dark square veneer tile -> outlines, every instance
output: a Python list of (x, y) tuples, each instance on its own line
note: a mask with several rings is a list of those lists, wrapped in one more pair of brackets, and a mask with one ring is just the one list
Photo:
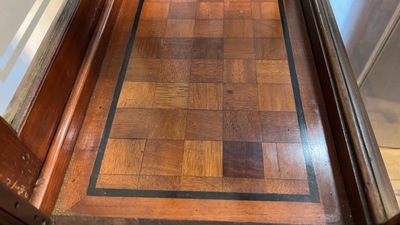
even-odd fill
[(194, 40), (192, 58), (197, 59), (223, 59), (223, 54), (224, 42), (222, 38), (198, 38)]
[(263, 159), (262, 144), (259, 142), (233, 142), (225, 141), (223, 144), (223, 177), (249, 178), (255, 178), (264, 179), (264, 170)]

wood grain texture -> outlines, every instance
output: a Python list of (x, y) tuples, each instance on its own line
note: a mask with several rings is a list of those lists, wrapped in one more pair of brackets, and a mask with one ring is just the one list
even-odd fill
[(154, 110), (152, 117), (152, 123), (149, 124), (149, 128), (148, 139), (172, 139), (181, 140), (185, 138), (186, 117), (187, 113), (186, 110), (174, 110), (160, 109), (158, 110)]
[(224, 6), (223, 2), (199, 2), (197, 6), (196, 15), (196, 19), (200, 20), (202, 19), (206, 20), (205, 19), (211, 20), (212, 19), (223, 19), (224, 17)]
[(264, 168), (264, 177), (267, 179), (279, 179), (280, 177), (280, 171), (278, 158), (278, 154), (277, 150), (276, 143), (262, 143), (263, 154)]
[(194, 37), (194, 32), (195, 20), (191, 19), (168, 19), (167, 22), (165, 34), (166, 37), (184, 37), (188, 38), (190, 37)]
[(139, 24), (136, 36), (139, 37), (164, 37), (166, 24), (166, 20), (154, 20), (156, 21), (150, 20), (141, 20)]
[(299, 143), (300, 141), (300, 130), (298, 125), (296, 113), (292, 112), (260, 112), (260, 119), (262, 135), (262, 139), (264, 142), (275, 143), (294, 143), (292, 142)]
[(179, 188), (179, 185), (180, 181), (179, 177), (173, 176), (141, 176), (139, 182), (138, 188), (141, 190), (175, 190)]
[(274, 38), (279, 38), (283, 37), (282, 25), (280, 20), (253, 20), (253, 33), (254, 37)]
[(161, 20), (166, 19), (168, 18), (169, 10), (169, 3), (159, 2), (145, 2), (141, 13), (141, 17), (145, 20)]
[(199, 109), (218, 110), (222, 110), (223, 96), (223, 84), (213, 83), (191, 83), (189, 86), (189, 94), (188, 107), (191, 109)]
[(139, 180), (139, 176), (135, 175), (117, 174), (99, 174), (99, 175), (98, 179), (96, 183), (96, 187), (101, 188), (107, 188), (111, 189), (116, 188), (127, 188), (125, 189), (132, 188), (137, 188), (138, 186)]
[(144, 151), (144, 155), (143, 162), (141, 166), (140, 175), (154, 175), (177, 176), (181, 176), (184, 144), (184, 141), (160, 140), (147, 140), (146, 146)]
[[(316, 58), (317, 69), (321, 75), (322, 89), (324, 93), (330, 120), (332, 125), (332, 131), (339, 150), (338, 155), (342, 171), (346, 171), (352, 175), (344, 177), (344, 182), (347, 187), (348, 196), (351, 200), (350, 205), (354, 214), (355, 219), (364, 223), (385, 223), (392, 217), (394, 217), (400, 213), (391, 190), (386, 170), (383, 169), (383, 161), (378, 149), (378, 146), (372, 133), (372, 128), (366, 112), (346, 54), (344, 44), (340, 41), (340, 35), (337, 27), (332, 17), (333, 12), (320, 2), (314, 1), (304, 2), (304, 8), (306, 12), (306, 20), (311, 32), (311, 37), (313, 48), (313, 52)], [(319, 17), (312, 17), (315, 13), (315, 9), (324, 9)], [(323, 58), (327, 59), (332, 63), (328, 64), (319, 64)], [(365, 182), (372, 184), (367, 190), (363, 189)], [(361, 167), (357, 170), (353, 167), (355, 164)], [(355, 143), (350, 148), (346, 143)], [(330, 27), (325, 30), (320, 29), (322, 27)], [(366, 154), (369, 159), (374, 158), (374, 160), (366, 160)], [(340, 108), (334, 107), (340, 104)], [(371, 207), (365, 207), (368, 205), (374, 205)], [(361, 174), (355, 171), (362, 171)]]
[(157, 79), (161, 63), (161, 59), (151, 59), (135, 58), (131, 58), (130, 60), (131, 62), (128, 66), (125, 79), (126, 81), (147, 82), (155, 82)]
[(223, 79), (223, 61), (221, 60), (192, 60), (191, 66), (190, 81), (190, 82), (195, 83), (222, 83)]
[(263, 84), (258, 86), (259, 96), (259, 107), (260, 111), (289, 111), (296, 112), (296, 107), (295, 102), (292, 85), (288, 84), (289, 85), (283, 84)]
[(225, 19), (224, 22), (224, 37), (253, 37), (253, 21), (249, 19)]
[(223, 79), (224, 83), (257, 83), (255, 68), (255, 61), (253, 60), (248, 60), (235, 59), (231, 60), (224, 60), (224, 75)]
[[(303, 178), (305, 165), (296, 170), (296, 165), (301, 162), (303, 155), (301, 145), (296, 111), (269, 111), (259, 112), (260, 102), (258, 98), (248, 97), (247, 101), (255, 103), (256, 108), (252, 109), (223, 110), (225, 94), (223, 85), (239, 87), (237, 91), (245, 96), (254, 96), (253, 90), (255, 87), (255, 95), (260, 95), (259, 86), (285, 87), (283, 92), (292, 85), (286, 59), (280, 59), (285, 66), (275, 65), (272, 71), (282, 69), (281, 78), (278, 71), (275, 78), (268, 77), (271, 66), (256, 67), (254, 38), (243, 40), (252, 50), (253, 56), (239, 54), (234, 44), (228, 52), (237, 51), (230, 59), (217, 56), (221, 52), (226, 55), (226, 42), (229, 38), (221, 36), (196, 36), (196, 38), (161, 37), (161, 55), (153, 59), (157, 64), (152, 67), (150, 62), (143, 69), (147, 76), (142, 76), (137, 82), (161, 82), (157, 84), (188, 84), (187, 109), (149, 109), (148, 133), (146, 137), (148, 143), (158, 143), (159, 151), (154, 147), (150, 152), (147, 165), (143, 164), (149, 174), (136, 177), (132, 175), (119, 187), (115, 180), (123, 178), (102, 177), (103, 185), (109, 185), (114, 189), (122, 188), (131, 193), (140, 193), (136, 190), (158, 191), (142, 193), (164, 193), (159, 191), (190, 191), (199, 192), (206, 191), (215, 192), (264, 193), (276, 195), (310, 195), (307, 178)], [(83, 211), (89, 215), (136, 217), (157, 219), (182, 220), (195, 219), (199, 225), (204, 221), (256, 223), (307, 224), (323, 224), (341, 221), (341, 213), (347, 213), (342, 206), (337, 207), (335, 199), (343, 197), (343, 190), (336, 190), (336, 182), (340, 182), (340, 172), (333, 177), (329, 160), (335, 154), (334, 148), (328, 149), (316, 146), (311, 150), (313, 157), (317, 155), (319, 160), (311, 162), (317, 167), (317, 179), (320, 189), (321, 203), (266, 201), (219, 200), (127, 197), (87, 196), (85, 191), (78, 190), (75, 194), (70, 188), (87, 189), (87, 180), (73, 183), (72, 179), (81, 174), (86, 177), (90, 176), (90, 167), (83, 172), (82, 162), (93, 160), (98, 147), (96, 143), (101, 129), (94, 129), (103, 124), (108, 110), (107, 105), (112, 95), (112, 85), (111, 92), (98, 92), (98, 96), (103, 96), (101, 101), (94, 99), (101, 106), (105, 104), (105, 109), (98, 109), (94, 104), (90, 121), (91, 125), (84, 131), (77, 163), (65, 185), (62, 196), (66, 202), (62, 204), (58, 213), (81, 215)], [(174, 81), (184, 63), (166, 64), (161, 68), (161, 63), (174, 60), (191, 61), (191, 68), (196, 60), (222, 61), (222, 81), (219, 75), (212, 79), (190, 81), (192, 74), (189, 74), (189, 81)], [(253, 153), (239, 158), (240, 151), (234, 152), (234, 159), (250, 162), (244, 164), (248, 165), (251, 178), (241, 177), (224, 177), (224, 142), (237, 142), (248, 143)], [(254, 4), (274, 3), (277, 7), (275, 0), (249, 2), (232, 0), (218, 1), (197, 1), (197, 8), (203, 3), (219, 3), (223, 5), (236, 4), (224, 7), (225, 12), (231, 10), (228, 20), (250, 20), (255, 16), (252, 9)], [(316, 128), (310, 135), (314, 135), (314, 141), (324, 146), (326, 140), (324, 134), (319, 134), (321, 118), (309, 119), (308, 114), (318, 115), (321, 102), (315, 103), (305, 109), (306, 121)], [(311, 76), (307, 65), (312, 64), (312, 60), (308, 60), (306, 64), (296, 62), (296, 69), (303, 86), (314, 85), (307, 76)], [(211, 54), (200, 48), (207, 48), (209, 43), (199, 39), (222, 39), (222, 48)], [(184, 143), (181, 174), (178, 174), (179, 163), (179, 147), (172, 147), (167, 150), (162, 151), (171, 142)], [(215, 173), (206, 166), (205, 159), (212, 161), (220, 161), (220, 176), (205, 175)], [(213, 160), (211, 154), (205, 152), (212, 148), (213, 143), (219, 143), (220, 160)], [(252, 7), (249, 15), (242, 15), (240, 11), (233, 12), (238, 5), (248, 5)], [(168, 4), (186, 2), (191, 4), (196, 0), (152, 0), (147, 2), (162, 2)], [(223, 19), (212, 19), (218, 21), (219, 27), (209, 33), (220, 35)], [(302, 44), (297, 45), (298, 53), (309, 54), (309, 50), (303, 50)], [(199, 66), (193, 71), (203, 77), (201, 70), (208, 66)], [(161, 72), (173, 77), (157, 81)], [(173, 12), (175, 18), (190, 13)], [(208, 19), (200, 19), (205, 27), (209, 26)], [(261, 18), (261, 7), (259, 20), (274, 20), (271, 18)], [(144, 59), (131, 57), (130, 64), (137, 60)], [(288, 168), (280, 170), (280, 161)], [(202, 41), (204, 47), (193, 47)], [(175, 91), (168, 91), (159, 96), (165, 96)], [(301, 91), (301, 100), (308, 93)], [(219, 133), (223, 134), (220, 140), (215, 140)], [(294, 39), (296, 43), (305, 43), (300, 39)], [(270, 88), (267, 96), (275, 94)], [(279, 16), (275, 8), (271, 13)], [(295, 139), (289, 138), (291, 134), (297, 135)], [(290, 178), (298, 175), (302, 180)], [(274, 107), (282, 107), (279, 102)], [(238, 174), (241, 170), (233, 168)], [(297, 13), (303, 13), (300, 7)], [(286, 120), (285, 113), (290, 115)], [(185, 158), (188, 151), (190, 157)], [(297, 37), (303, 34), (296, 33)], [(199, 32), (203, 35), (207, 32)], [(272, 61), (278, 59), (266, 59)]]
[(197, 3), (195, 2), (171, 2), (170, 5), (169, 10), (169, 14), (168, 18), (173, 19), (194, 19), (196, 15), (196, 9)]
[(242, 19), (246, 18), (251, 18), (252, 16), (252, 11), (251, 2), (249, 1), (243, 1), (227, 0), (225, 4), (224, 5), (224, 18), (242, 18)]
[(0, 154), (1, 163), (0, 164), (0, 183), (13, 191), (23, 198), (29, 199), (32, 193), (37, 178), (39, 174), (42, 163), (38, 157), (20, 140), (12, 127), (0, 116), (0, 144), (2, 147)]
[[(49, 69), (34, 103), (19, 136), (21, 139), (38, 157), (42, 161), (44, 160), (62, 114), (78, 73), (97, 22), (104, 4), (105, 0), (97, 1), (83, 1), (80, 5), (75, 15), (59, 49)], [(68, 58), (68, 64), (65, 64), (65, 58)], [(79, 38), (75, 38), (77, 33), (80, 33)], [(52, 113), (47, 113), (49, 108), (52, 110)], [(83, 12), (91, 10), (90, 14)], [(56, 97), (57, 101), (53, 101)]]
[(295, 194), (306, 195), (310, 193), (308, 182), (309, 181), (301, 180), (285, 180), (279, 179), (275, 180), (273, 179), (269, 179), (265, 181), (266, 183), (266, 192), (269, 193), (274, 193), (291, 194)]
[(254, 40), (251, 38), (226, 38), (224, 41), (224, 58), (229, 59), (253, 59), (255, 58), (254, 51)]
[(143, 156), (143, 154), (146, 142), (145, 140), (118, 139), (117, 139), (109, 139), (105, 151), (104, 158), (103, 162), (101, 166), (100, 174), (120, 174), (135, 175), (139, 174), (141, 167)]
[(224, 49), (224, 39), (220, 38), (197, 38), (194, 40), (193, 47), (192, 58), (195, 59), (223, 59)]
[(122, 108), (151, 108), (153, 104), (154, 95), (155, 93), (156, 85), (155, 83), (143, 82), (125, 82), (123, 86), (120, 94), (120, 98), (119, 98), (117, 107)]
[(284, 38), (256, 38), (255, 41), (255, 54), (256, 59), (261, 60), (283, 60), (287, 59), (285, 43), (283, 39)]
[(213, 177), (207, 176), (209, 177), (187, 176), (183, 176), (181, 177), (180, 186), (180, 190), (185, 191), (185, 190), (190, 191), (196, 190), (201, 191), (218, 192), (223, 190), (223, 178), (219, 177)]
[(266, 187), (265, 180), (263, 179), (242, 178), (225, 177), (223, 179), (223, 185), (224, 191), (238, 193), (266, 193)]
[(224, 110), (244, 110), (259, 111), (259, 99), (258, 86), (255, 84), (224, 84), (224, 99), (223, 106)]
[(227, 141), (252, 141), (257, 142), (261, 141), (260, 120), (258, 112), (246, 111), (224, 111), (224, 118), (223, 139)]
[(223, 37), (223, 20), (196, 20), (195, 25), (195, 37), (201, 37), (205, 38), (206, 37), (218, 38)]
[(223, 113), (218, 111), (194, 111), (190, 110), (192, 111), (188, 111), (187, 117), (186, 128), (186, 133), (185, 138), (189, 140), (222, 140), (223, 118)]
[[(134, 18), (130, 16), (137, 10), (138, 1), (124, 1), (122, 5), (121, 10), (117, 18), (108, 50), (106, 53), (102, 68), (100, 72), (98, 85), (95, 86), (94, 94), (96, 97), (92, 98), (87, 112), (87, 116), (83, 124), (71, 162), (71, 166), (66, 174), (78, 174), (79, 179), (76, 180), (81, 182), (75, 182), (71, 180), (66, 183), (72, 188), (63, 188), (59, 191), (62, 193), (68, 192), (67, 197), (57, 203), (56, 211), (60, 208), (67, 208), (79, 202), (81, 197), (85, 194), (88, 182), (80, 178), (90, 176), (88, 169), (92, 168), (97, 154), (97, 151), (91, 151), (93, 148), (98, 149), (108, 113), (108, 109), (111, 103), (115, 87), (128, 41), (129, 36), (120, 34), (130, 33)], [(52, 205), (47, 210), (51, 211)], [(100, 96), (98, 93), (102, 93)]]
[(307, 180), (307, 174), (305, 166), (306, 166), (302, 148), (301, 144), (296, 144), (278, 143), (277, 146), (278, 159), (280, 171), (280, 178), (282, 179), (303, 180)]
[(257, 79), (258, 83), (282, 83), (291, 84), (290, 71), (289, 72), (288, 62), (285, 60), (256, 60), (256, 69)]
[[(232, 142), (224, 141), (223, 150), (223, 171), (224, 177), (245, 178), (255, 178), (264, 179), (264, 168), (263, 157), (262, 144), (255, 142)], [(246, 181), (236, 182), (241, 183), (246, 183)]]
[(269, 1), (267, 2), (252, 2), (252, 15), (253, 19), (271, 19), (280, 20), (279, 6), (278, 5), (277, 1)]
[(169, 59), (190, 59), (192, 54), (193, 43), (193, 39), (189, 38), (164, 38), (162, 42), (162, 48), (161, 55), (162, 53), (162, 58)]
[(132, 52), (132, 57), (139, 58), (160, 58), (161, 52), (161, 38), (152, 37), (140, 38), (139, 37), (135, 39), (134, 46)]
[(155, 92), (153, 108), (162, 108), (166, 109), (173, 108), (187, 108), (188, 96), (188, 86), (190, 86), (186, 83), (158, 83)]
[(149, 125), (152, 119), (152, 111), (145, 109), (125, 109), (117, 109), (114, 118), (110, 133), (110, 138), (146, 138), (148, 134), (149, 129)]
[(157, 82), (164, 83), (174, 82), (179, 83), (188, 83), (190, 74), (191, 63), (190, 60), (172, 59), (173, 60), (164, 59), (166, 60), (162, 60), (160, 70), (157, 77)]
[[(104, 55), (107, 49), (122, 2), (110, 0), (106, 2), (101, 12), (101, 16), (96, 20), (92, 19), (93, 14), (86, 14), (85, 11), (89, 8), (95, 6), (82, 2), (77, 11), (83, 15), (76, 14), (71, 25), (70, 30), (72, 37), (70, 46), (78, 47), (75, 36), (76, 32), (74, 29), (86, 29), (79, 19), (81, 15), (92, 22), (97, 23), (94, 31), (91, 35), (91, 39), (80, 69), (79, 74), (72, 90), (70, 98), (68, 101), (57, 131), (54, 137), (38, 180), (40, 181), (36, 186), (34, 193), (29, 201), (44, 212), (48, 213), (53, 209), (57, 197), (69, 162), (71, 158), (73, 148), (78, 137), (78, 133), (82, 125), (89, 102), (100, 71), (103, 65)], [(68, 43), (66, 36), (62, 45)], [(58, 57), (63, 58), (60, 50)], [(60, 59), (60, 63), (64, 63), (64, 59)], [(100, 2), (90, 2), (97, 5)], [(69, 87), (65, 83), (62, 87)], [(56, 65), (54, 60), (52, 67)], [(98, 13), (94, 9), (93, 13)], [(83, 35), (82, 38), (88, 38)], [(72, 54), (71, 58), (75, 57)], [(79, 53), (77, 57), (79, 60)]]
[(182, 167), (182, 176), (195, 176), (218, 177), (222, 177), (222, 142), (212, 141), (185, 141), (184, 157)]

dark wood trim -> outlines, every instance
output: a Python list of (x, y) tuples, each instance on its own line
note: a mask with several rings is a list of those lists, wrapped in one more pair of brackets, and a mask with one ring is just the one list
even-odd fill
[(20, 134), (21, 139), (38, 157), (42, 161), (44, 161), (51, 143), (75, 81), (81, 65), (101, 12), (106, 0), (81, 0), (76, 13), (57, 53), (49, 69), (35, 101), (28, 115), (24, 126)]
[(69, 98), (59, 125), (57, 129), (53, 140), (51, 144), (42, 170), (38, 179), (40, 182), (36, 187), (33, 195), (31, 199), (31, 203), (46, 213), (50, 213), (53, 209), (68, 165), (71, 158), (74, 146), (84, 119), (91, 95), (95, 86), (112, 32), (114, 24), (121, 6), (122, 1), (118, 0), (106, 0), (99, 20), (81, 67), (75, 84)]
[(1, 158), (0, 167), (0, 184), (4, 184), (21, 196), (28, 199), (31, 195), (42, 164), (33, 152), (29, 150), (25, 144), (19, 140), (17, 134), (11, 126), (0, 116), (0, 160)]
[(51, 224), (50, 218), (46, 215), (41, 212), (36, 208), (30, 204), (27, 200), (16, 194), (12, 192), (4, 185), (0, 184), (0, 224), (25, 224), (34, 225), (47, 224)]
[(339, 160), (354, 221), (358, 224), (382, 224), (388, 221), (399, 213), (395, 197), (375, 138), (357, 85), (350, 66), (348, 58), (329, 4), (326, 0), (302, 0), (303, 7), (315, 57), (322, 88)]

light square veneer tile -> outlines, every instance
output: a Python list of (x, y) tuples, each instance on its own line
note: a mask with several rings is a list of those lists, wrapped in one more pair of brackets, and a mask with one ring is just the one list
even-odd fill
[(182, 110), (174, 109), (176, 110), (168, 109), (154, 109), (152, 115), (148, 130), (148, 139), (160, 139), (183, 140), (185, 137), (186, 121), (186, 117), (187, 113), (186, 110)]
[(146, 140), (116, 139), (109, 139), (105, 151), (103, 160), (101, 165), (100, 174), (126, 174), (135, 175), (139, 174), (140, 169), (143, 156), (143, 151), (145, 146)]
[(260, 111), (296, 111), (296, 108), (293, 91), (293, 88), (291, 84), (259, 84), (259, 89)]
[(188, 84), (186, 83), (158, 83), (155, 92), (155, 94), (153, 106), (155, 108), (163, 108), (167, 109), (170, 108), (187, 108), (188, 94)]
[(168, 19), (167, 22), (165, 36), (168, 37), (194, 37), (194, 34), (195, 20), (189, 19)]
[(182, 176), (195, 176), (218, 177), (222, 177), (222, 142), (218, 141), (185, 141), (184, 156), (182, 168)]
[(285, 60), (256, 60), (256, 69), (257, 79), (258, 83), (279, 84), (291, 84), (290, 70), (289, 69), (288, 62)]
[(199, 2), (197, 6), (196, 17), (196, 19), (200, 19), (204, 20), (209, 19), (207, 20), (214, 19), (223, 19), (224, 17), (223, 18), (224, 13), (223, 2)]
[(145, 82), (124, 82), (119, 98), (117, 107), (122, 108), (152, 108), (153, 101), (156, 85), (155, 83)]
[(197, 109), (218, 110), (222, 110), (223, 94), (223, 83), (191, 83), (189, 87), (189, 91), (188, 108), (193, 109)]
[(147, 140), (144, 152), (143, 160), (140, 175), (155, 175), (176, 176), (180, 176), (182, 163), (184, 142), (176, 140)]
[(223, 106), (224, 110), (251, 110), (258, 111), (259, 107), (258, 84), (224, 84), (224, 99)]

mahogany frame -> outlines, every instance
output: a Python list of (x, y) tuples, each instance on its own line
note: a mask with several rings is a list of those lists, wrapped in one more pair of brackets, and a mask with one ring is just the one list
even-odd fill
[(326, 105), (337, 153), (350, 206), (355, 223), (360, 224), (384, 224), (399, 217), (399, 210), (381, 154), (377, 143), (355, 79), (352, 72), (347, 54), (334, 18), (333, 12), (327, 0), (302, 0), (303, 7), (311, 42)]

